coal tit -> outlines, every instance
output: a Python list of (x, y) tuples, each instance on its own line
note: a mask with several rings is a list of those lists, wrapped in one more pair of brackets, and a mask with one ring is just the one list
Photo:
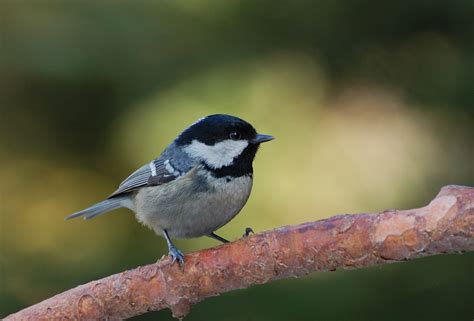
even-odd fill
[(213, 232), (227, 223), (238, 214), (248, 200), (252, 188), (253, 174), (252, 164), (260, 144), (274, 139), (271, 135), (258, 134), (252, 125), (242, 119), (229, 115), (217, 114), (201, 118), (186, 129), (165, 149), (159, 157), (144, 165), (127, 177), (107, 199), (79, 212), (69, 215), (66, 219), (82, 216), (87, 220), (115, 209), (125, 207), (135, 212), (137, 220), (154, 230), (156, 234), (164, 236), (167, 242), (170, 255), (174, 261), (178, 260), (180, 264), (184, 263), (184, 255), (174, 246), (172, 238), (190, 238), (202, 236), (208, 236), (222, 242), (229, 242)]

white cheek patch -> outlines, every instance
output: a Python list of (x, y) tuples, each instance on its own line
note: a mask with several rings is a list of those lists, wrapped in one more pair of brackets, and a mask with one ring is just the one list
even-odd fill
[(216, 169), (221, 167), (230, 165), (235, 157), (239, 156), (248, 145), (248, 142), (245, 140), (225, 140), (214, 145), (210, 146), (193, 139), (192, 143), (185, 147), (184, 150), (190, 157), (195, 158), (201, 159), (209, 166)]

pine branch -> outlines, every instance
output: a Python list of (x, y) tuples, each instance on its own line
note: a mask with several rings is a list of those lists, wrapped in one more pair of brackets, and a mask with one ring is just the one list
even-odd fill
[(170, 307), (175, 317), (181, 318), (188, 314), (192, 305), (206, 298), (230, 291), (285, 278), (302, 276), (317, 271), (331, 271), (337, 269), (359, 268), (408, 260), (423, 256), (474, 251), (474, 188), (458, 186), (448, 186), (443, 188), (436, 198), (426, 207), (408, 210), (389, 210), (374, 214), (340, 215), (327, 219), (295, 226), (287, 226), (255, 235), (227, 244), (186, 255), (186, 263), (183, 271), (167, 257), (155, 263), (84, 284), (6, 317), (4, 320), (46, 320), (67, 319), (98, 320), (102, 319), (113, 320), (122, 319)]

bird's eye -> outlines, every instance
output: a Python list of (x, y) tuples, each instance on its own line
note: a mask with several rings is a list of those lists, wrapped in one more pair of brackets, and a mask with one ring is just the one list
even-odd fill
[(238, 140), (242, 137), (241, 136), (239, 132), (231, 132), (229, 135), (230, 139), (234, 140)]

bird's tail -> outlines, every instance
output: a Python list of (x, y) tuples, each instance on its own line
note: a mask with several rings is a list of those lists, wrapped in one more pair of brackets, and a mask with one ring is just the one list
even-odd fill
[(108, 212), (118, 208), (125, 207), (130, 207), (126, 205), (130, 202), (128, 195), (123, 195), (125, 196), (120, 196), (105, 200), (85, 209), (72, 214), (66, 217), (65, 220), (67, 220), (81, 216), (84, 216), (84, 219), (91, 219), (97, 216)]

